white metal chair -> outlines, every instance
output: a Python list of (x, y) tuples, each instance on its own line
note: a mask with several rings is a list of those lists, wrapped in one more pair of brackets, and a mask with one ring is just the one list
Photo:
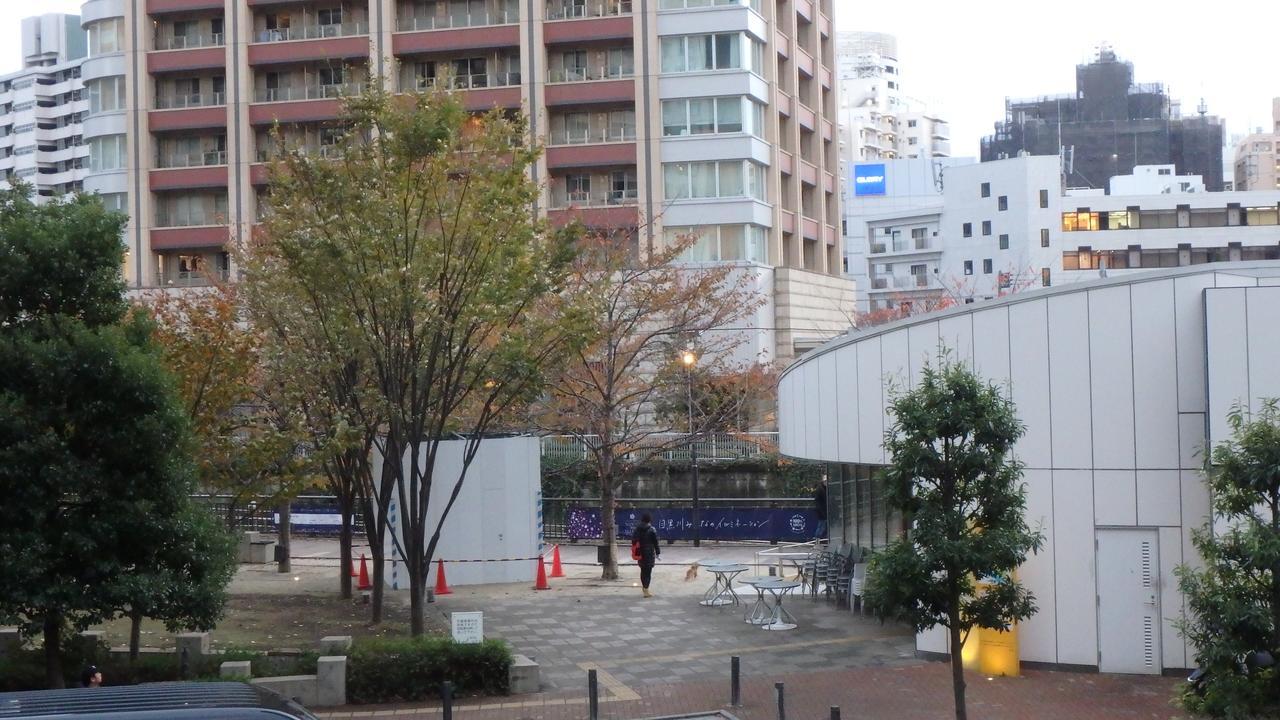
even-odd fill
[(859, 562), (853, 565), (853, 573), (850, 581), (849, 594), (850, 610), (852, 611), (854, 604), (854, 598), (857, 598), (858, 609), (861, 614), (865, 615), (865, 607), (863, 601), (863, 595), (867, 563)]

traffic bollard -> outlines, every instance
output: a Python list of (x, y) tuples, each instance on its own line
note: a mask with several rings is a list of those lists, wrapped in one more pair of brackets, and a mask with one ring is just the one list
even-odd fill
[(785, 720), (784, 682), (776, 682), (775, 685), (777, 700), (777, 720)]
[(841, 720), (841, 715), (839, 706), (830, 706), (830, 720)]
[(740, 660), (739, 656), (731, 656), (731, 706), (738, 707), (741, 705), (740, 698)]
[(598, 685), (597, 671), (591, 668), (588, 672), (589, 713), (589, 720), (599, 720), (599, 708)]
[(452, 692), (452, 682), (446, 681), (441, 684), (440, 692), (442, 703), (442, 714), (443, 720), (452, 720), (452, 705), (453, 701)]

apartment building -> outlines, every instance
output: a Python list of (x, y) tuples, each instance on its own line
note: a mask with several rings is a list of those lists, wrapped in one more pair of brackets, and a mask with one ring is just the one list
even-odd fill
[(533, 173), (546, 189), (539, 208), (557, 223), (576, 216), (592, 227), (633, 232), (639, 242), (660, 243), (678, 233), (695, 230), (701, 237), (688, 260), (740, 263), (770, 300), (754, 320), (756, 353), (784, 361), (847, 327), (853, 285), (841, 276), (832, 0), (137, 0), (88, 0), (84, 7), (84, 28), (101, 39), (86, 64), (86, 77), (121, 101), (119, 110), (92, 116), (94, 137), (123, 141), (125, 161), (85, 183), (104, 193), (128, 192), (130, 261), (125, 273), (133, 286), (199, 284), (229, 272), (228, 244), (248, 235), (262, 208), (273, 126), (279, 123), (287, 139), (321, 155), (333, 141), (342, 97), (362, 92), (371, 75), (394, 91), (422, 90), (447, 81), (471, 110), (524, 109), (547, 152)]
[(1234, 143), (1234, 190), (1263, 190), (1280, 189), (1280, 97), (1273, 98), (1272, 107), (1273, 126), (1269, 132), (1264, 132), (1263, 128), (1257, 128), (1256, 132), (1238, 140)]
[(6, 184), (21, 181), (31, 186), (37, 202), (53, 197), (78, 191), (89, 168), (90, 149), (83, 143), (81, 122), (90, 104), (82, 83), (80, 67), (86, 53), (86, 38), (78, 16), (52, 13), (23, 19), (21, 31), (22, 70), (0, 77), (0, 176)]
[(947, 157), (951, 154), (949, 124), (922, 102), (906, 93), (895, 37), (886, 33), (872, 32), (847, 32), (838, 34), (837, 58), (840, 93), (840, 125), (846, 163), (897, 159)]
[(1153, 268), (1179, 267), (1214, 262), (1280, 259), (1280, 191), (1206, 192), (1196, 176), (1176, 176), (1172, 165), (1135, 168), (1134, 175), (1111, 178), (1111, 188), (1137, 188), (1137, 193), (1122, 194), (1064, 189), (1057, 156), (1025, 156), (996, 161), (948, 167), (941, 171), (942, 192), (938, 198), (925, 197), (865, 218), (868, 275), (866, 293), (872, 311), (925, 300), (967, 304), (1031, 289)]

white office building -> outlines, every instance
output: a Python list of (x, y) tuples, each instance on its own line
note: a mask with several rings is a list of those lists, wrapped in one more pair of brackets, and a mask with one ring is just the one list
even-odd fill
[[(903, 320), (844, 336), (810, 352), (782, 374), (779, 400), (780, 451), (787, 456), (829, 462), (829, 522), (833, 544), (852, 543), (874, 551), (904, 532), (902, 516), (887, 510), (878, 470), (888, 462), (883, 446), (893, 388), (917, 384), (922, 367), (944, 346), (984, 378), (1007, 387), (1026, 431), (1014, 451), (1025, 467), (1028, 524), (1044, 533), (1045, 545), (1017, 571), (1035, 597), (1039, 612), (1019, 627), (1019, 653), (1022, 661), (1130, 673), (1156, 673), (1194, 666), (1194, 654), (1174, 626), (1185, 610), (1173, 568), (1198, 562), (1190, 534), (1207, 523), (1210, 495), (1201, 475), (1202, 449), (1228, 437), (1227, 412), (1238, 401), (1257, 409), (1261, 398), (1280, 397), (1280, 377), (1273, 369), (1280, 343), (1280, 261), (1180, 266), (1041, 289)], [(948, 652), (946, 631), (939, 628), (917, 635), (917, 650), (926, 654)]]
[(88, 106), (81, 79), (80, 67), (86, 52), (86, 36), (80, 28), (78, 15), (47, 14), (22, 20), (21, 45), (23, 69), (0, 77), (0, 175), (6, 183), (20, 181), (31, 185), (37, 201), (79, 191), (89, 165), (89, 148), (82, 142), (81, 123)]

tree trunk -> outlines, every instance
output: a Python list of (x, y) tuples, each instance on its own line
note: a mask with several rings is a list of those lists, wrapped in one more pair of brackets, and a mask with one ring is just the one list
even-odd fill
[(45, 654), (46, 676), (46, 685), (48, 689), (60, 689), (65, 687), (65, 681), (62, 668), (60, 652), (61, 646), (61, 634), (62, 626), (61, 617), (51, 612), (45, 615), (43, 633)]
[(958, 613), (952, 613), (950, 620), (950, 655), (956, 720), (966, 720), (967, 716), (965, 701), (965, 682), (963, 670), (962, 647)]
[(418, 637), (425, 632), (424, 615), (424, 588), (426, 573), (409, 569), (410, 619), (411, 636)]
[(278, 550), (280, 558), (278, 564), (278, 573), (291, 573), (291, 563), (290, 559), (291, 551), (291, 500), (285, 500), (279, 508), (280, 516), (278, 538)]
[(353, 568), (352, 535), (352, 503), (350, 497), (345, 495), (339, 495), (339, 511), (341, 515), (340, 544), (340, 566), (339, 570), (340, 592), (342, 598), (349, 599), (353, 597), (351, 572)]
[(616, 491), (611, 474), (602, 474), (600, 479), (601, 501), (601, 542), (607, 546), (607, 555), (602, 571), (602, 580), (619, 580), (619, 572), (616, 538), (617, 534), (615, 513), (616, 503)]
[(383, 603), (385, 583), (385, 555), (381, 546), (374, 547), (370, 546), (370, 553), (373, 565), (372, 569), (371, 582), (373, 586), (371, 593), (371, 623), (375, 625), (381, 623), (383, 614)]
[(143, 617), (141, 610), (138, 608), (131, 608), (130, 615), (130, 628), (129, 655), (130, 661), (136, 661), (140, 653), (140, 644), (141, 624)]

